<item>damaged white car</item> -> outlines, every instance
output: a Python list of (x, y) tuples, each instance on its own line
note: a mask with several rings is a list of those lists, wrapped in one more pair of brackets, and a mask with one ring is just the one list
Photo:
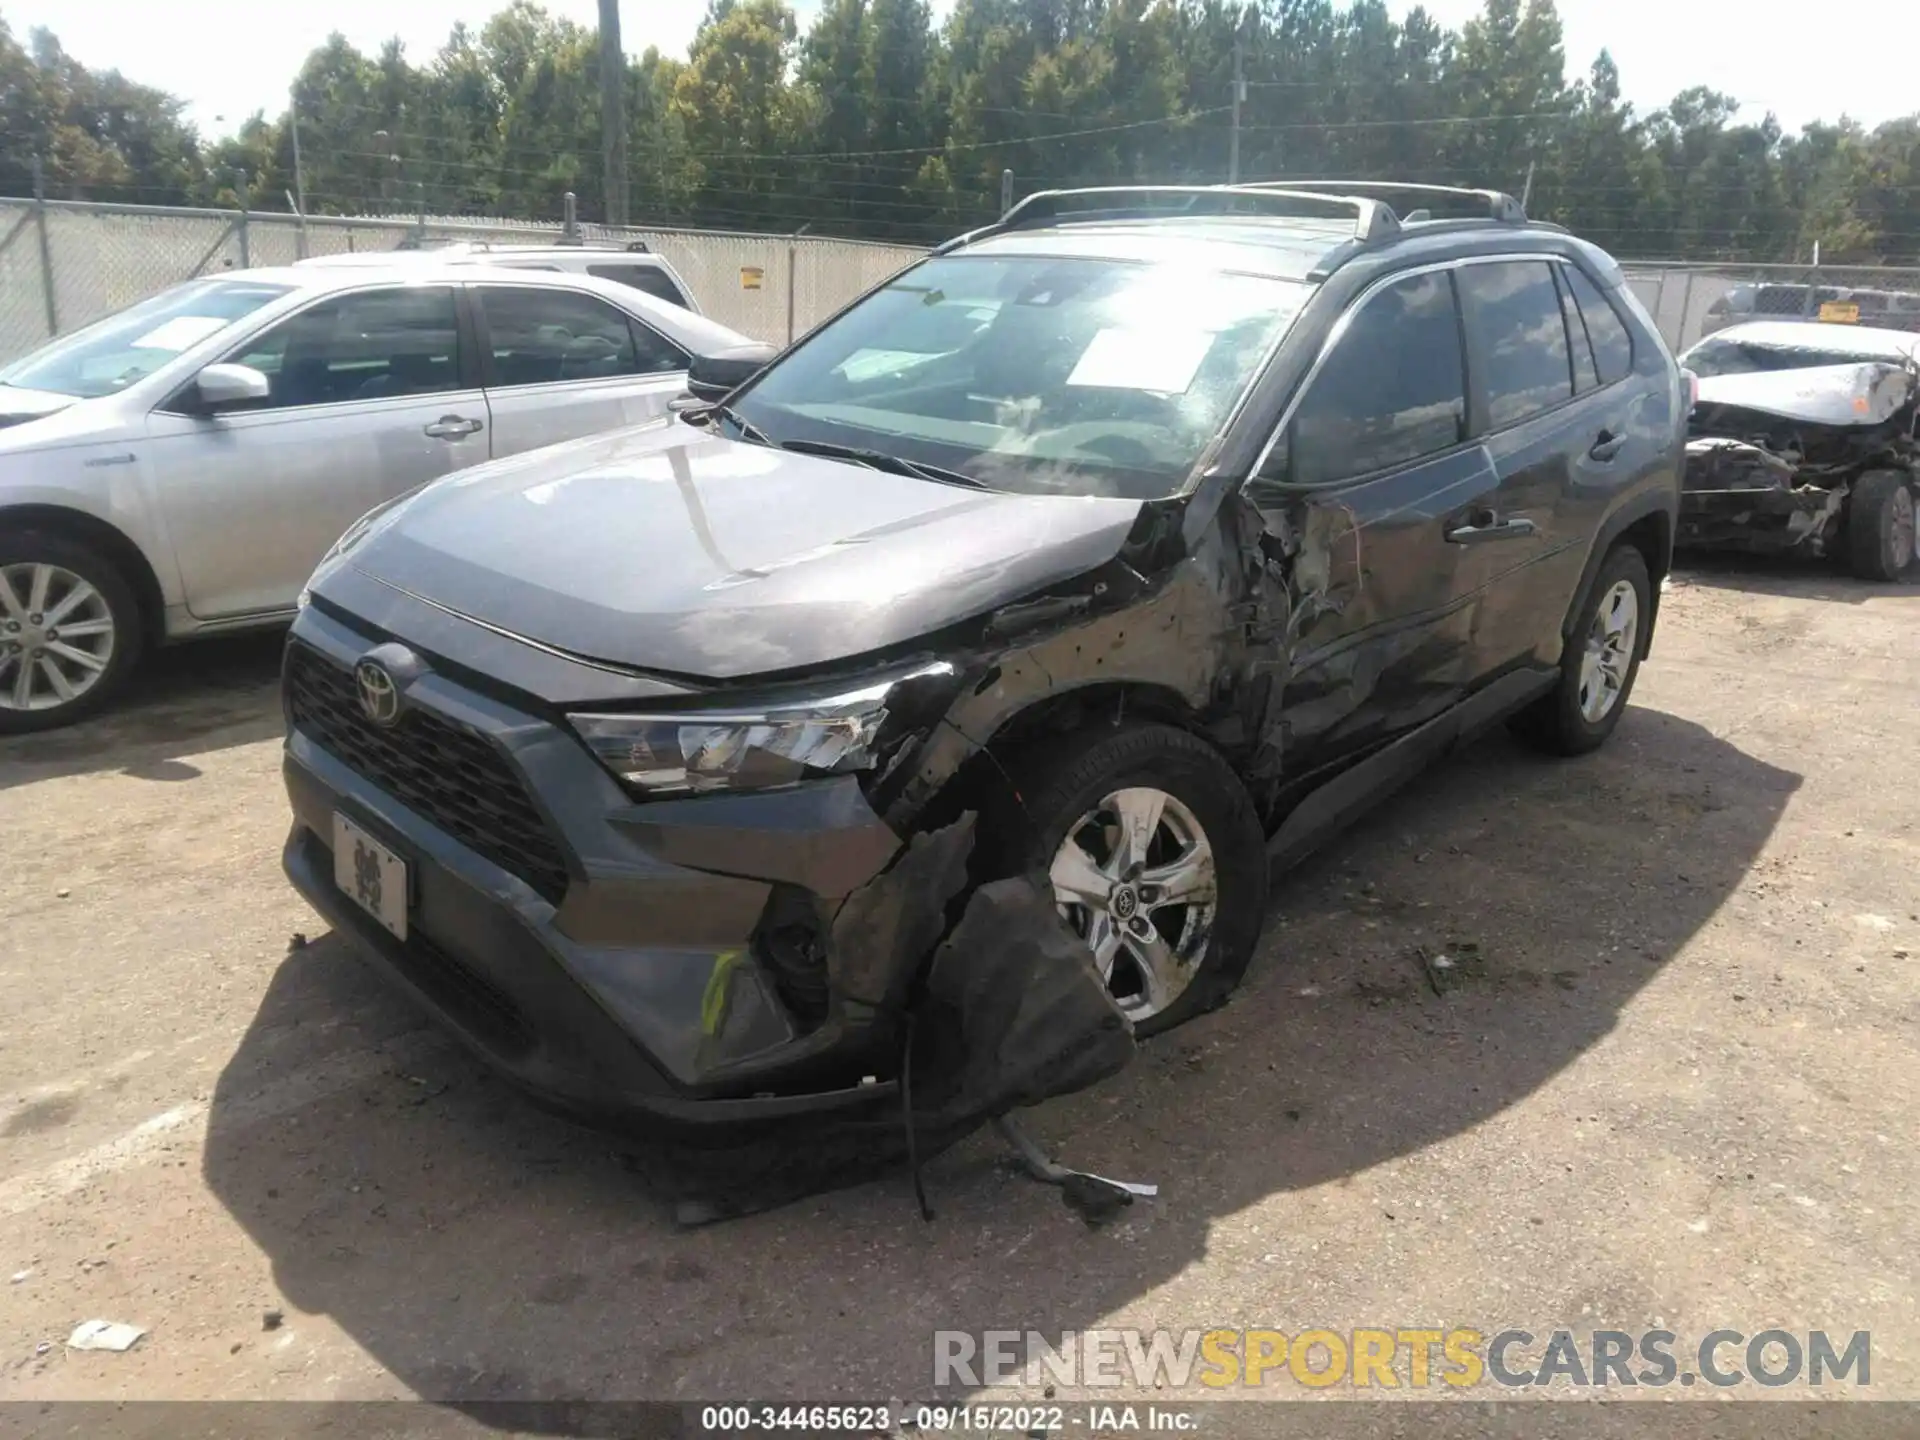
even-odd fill
[(1920, 336), (1880, 329), (1765, 322), (1730, 327), (1699, 342), (1679, 358), (1696, 379), (1677, 547), (1771, 554), (1796, 553), (1842, 559), (1862, 579), (1896, 580), (1916, 563), (1915, 496), (1920, 493)]

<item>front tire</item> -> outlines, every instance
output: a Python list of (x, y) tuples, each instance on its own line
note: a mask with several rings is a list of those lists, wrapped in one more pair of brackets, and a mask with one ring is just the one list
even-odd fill
[(0, 538), (0, 734), (20, 734), (63, 727), (94, 713), (110, 701), (137, 664), (144, 640), (137, 602), (129, 585), (112, 563), (90, 547), (57, 535), (29, 531)]
[(1252, 799), (1230, 765), (1214, 748), (1190, 733), (1163, 724), (1133, 722), (1035, 747), (1009, 768), (1019, 798), (987, 818), (988, 868), (1004, 872), (1042, 872), (1050, 878), (1063, 918), (1088, 942), (1111, 993), (1142, 1037), (1162, 1032), (1222, 1003), (1246, 970), (1263, 923), (1268, 891), (1264, 835)]
[(1913, 483), (1901, 471), (1872, 471), (1861, 477), (1849, 496), (1846, 527), (1849, 567), (1858, 578), (1882, 582), (1898, 580), (1916, 561), (1916, 522)]
[(1518, 738), (1549, 753), (1571, 756), (1592, 752), (1605, 742), (1624, 714), (1645, 648), (1645, 627), (1651, 615), (1651, 585), (1645, 561), (1638, 548), (1620, 543), (1606, 556), (1595, 578), (1563, 652), (1559, 679), (1553, 690), (1515, 716), (1510, 727)]

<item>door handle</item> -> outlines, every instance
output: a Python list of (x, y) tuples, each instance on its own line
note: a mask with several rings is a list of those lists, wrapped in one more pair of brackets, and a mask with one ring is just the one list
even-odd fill
[(1499, 518), (1490, 511), (1482, 510), (1470, 514), (1465, 521), (1452, 525), (1444, 531), (1444, 539), (1450, 543), (1466, 545), (1529, 537), (1538, 533), (1538, 527), (1532, 520), (1524, 517)]
[(1590, 458), (1598, 462), (1607, 462), (1612, 460), (1626, 444), (1627, 436), (1623, 434), (1616, 434), (1609, 430), (1603, 428), (1589, 451)]
[(482, 421), (455, 415), (447, 415), (424, 427), (424, 434), (432, 438), (447, 439), (458, 439), (477, 433), (483, 428)]

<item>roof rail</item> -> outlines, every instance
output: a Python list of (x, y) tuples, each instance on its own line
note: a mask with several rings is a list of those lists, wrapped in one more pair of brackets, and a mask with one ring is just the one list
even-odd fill
[(977, 236), (1063, 221), (1084, 222), (1181, 216), (1236, 215), (1310, 217), (1349, 221), (1354, 238), (1369, 240), (1385, 237), (1399, 227), (1391, 208), (1369, 197), (1300, 191), (1281, 186), (1194, 185), (1190, 186), (1135, 186), (1043, 191), (1029, 195), (1012, 207), (1000, 221), (973, 233)]
[[(1426, 209), (1430, 215), (1436, 203), (1453, 202), (1454, 213), (1440, 218), (1478, 218), (1513, 224), (1527, 223), (1527, 215), (1519, 201), (1503, 191), (1413, 183), (1331, 179), (1305, 181), (1286, 180), (1245, 185), (1241, 188), (1276, 188), (1290, 191), (1365, 197), (1389, 203), (1405, 200), (1407, 210)], [(1472, 214), (1462, 215), (1456, 211), (1463, 203)]]

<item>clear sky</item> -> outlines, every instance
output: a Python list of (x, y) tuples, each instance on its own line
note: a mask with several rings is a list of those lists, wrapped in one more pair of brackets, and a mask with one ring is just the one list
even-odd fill
[[(1903, 0), (1858, 11), (1738, 0), (1560, 0), (1570, 78), (1582, 75), (1603, 46), (1613, 50), (1627, 98), (1642, 108), (1657, 107), (1686, 85), (1704, 84), (1740, 98), (1753, 119), (1772, 109), (1789, 128), (1846, 113), (1870, 125), (1920, 108), (1920, 0)], [(0, 14), (20, 36), (34, 26), (51, 26), (71, 53), (90, 67), (111, 68), (189, 99), (191, 119), (207, 134), (226, 132), (256, 109), (278, 112), (294, 72), (307, 53), (336, 28), (369, 52), (397, 33), (416, 62), (433, 54), (457, 19), (478, 26), (506, 0), (37, 0), (0, 0)], [(706, 8), (704, 0), (622, 0), (624, 43), (636, 53), (651, 45), (683, 54)], [(1428, 10), (1455, 26), (1479, 9), (1479, 0), (1427, 0)], [(545, 0), (547, 9), (589, 25), (596, 23), (596, 0)], [(803, 27), (819, 0), (796, 0)], [(1387, 0), (1396, 13), (1410, 8), (1406, 0)], [(935, 0), (936, 11), (945, 12), (951, 0)]]

